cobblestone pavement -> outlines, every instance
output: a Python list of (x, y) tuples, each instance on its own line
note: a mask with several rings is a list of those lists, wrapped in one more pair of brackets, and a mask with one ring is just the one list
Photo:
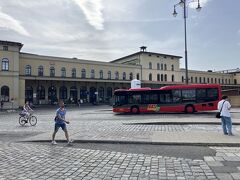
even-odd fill
[(83, 149), (79, 149), (68, 147), (50, 146), (14, 143), (7, 144), (5, 143), (1, 145), (0, 152), (0, 179), (79, 179), (110, 179), (133, 179), (180, 179), (178, 180), (187, 179), (217, 179), (215, 175), (206, 162), (202, 160), (195, 160), (171, 157), (153, 156), (138, 154), (132, 154), (116, 152), (93, 150)]
[[(28, 125), (23, 127), (19, 126), (17, 113), (6, 114), (6, 113), (0, 114), (0, 154), (0, 180), (3, 179), (180, 179), (240, 179), (240, 148), (228, 147), (211, 147), (217, 152), (215, 156), (205, 156), (204, 160), (194, 159), (189, 159), (163, 156), (125, 153), (110, 151), (105, 151), (65, 147), (34, 144), (14, 143), (16, 141), (41, 133), (51, 133), (53, 129), (53, 124), (54, 110), (40, 110), (35, 112), (38, 119), (38, 124), (34, 127)], [(135, 141), (140, 140), (149, 140), (149, 136), (156, 131), (165, 132), (173, 132), (208, 131), (221, 133), (221, 129), (220, 125), (128, 125), (123, 123), (133, 119), (180, 118), (212, 118), (212, 114), (201, 114), (197, 116), (181, 114), (165, 114), (136, 116), (128, 115), (113, 115), (110, 111), (101, 109), (91, 110), (69, 110), (67, 116), (72, 121), (68, 127), (71, 135), (78, 134), (83, 139), (114, 139), (131, 140)], [(234, 126), (234, 132), (240, 131), (240, 126)], [(240, 117), (236, 113), (235, 118)]]

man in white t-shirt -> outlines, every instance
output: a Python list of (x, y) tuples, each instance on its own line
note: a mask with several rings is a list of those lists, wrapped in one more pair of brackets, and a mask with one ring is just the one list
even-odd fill
[(228, 135), (232, 136), (233, 135), (232, 132), (232, 123), (230, 111), (231, 105), (228, 100), (228, 97), (227, 96), (223, 96), (221, 101), (219, 101), (218, 106), (218, 110), (221, 111), (221, 115), (220, 113), (221, 118), (223, 131), (224, 135)]

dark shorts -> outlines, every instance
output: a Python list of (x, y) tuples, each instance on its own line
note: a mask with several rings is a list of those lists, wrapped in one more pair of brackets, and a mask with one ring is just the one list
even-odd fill
[(54, 128), (55, 132), (59, 130), (60, 126), (61, 127), (63, 131), (67, 131), (67, 128), (65, 123), (55, 123), (55, 130)]

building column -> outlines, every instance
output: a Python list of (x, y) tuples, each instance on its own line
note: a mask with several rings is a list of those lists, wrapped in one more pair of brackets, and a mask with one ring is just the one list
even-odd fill
[[(25, 103), (25, 80), (24, 79), (20, 79), (19, 82), (19, 97), (18, 95), (19, 99), (17, 99), (17, 100), (19, 104), (19, 106), (23, 106)], [(18, 89), (17, 87), (16, 89)]]

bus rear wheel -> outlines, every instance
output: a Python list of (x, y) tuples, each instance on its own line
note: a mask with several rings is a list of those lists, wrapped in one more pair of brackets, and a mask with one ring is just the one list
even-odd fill
[(187, 105), (185, 108), (185, 113), (194, 113), (195, 111), (195, 109), (193, 105)]
[(140, 113), (139, 112), (139, 108), (137, 106), (133, 106), (132, 108), (131, 106), (131, 113), (136, 114)]

